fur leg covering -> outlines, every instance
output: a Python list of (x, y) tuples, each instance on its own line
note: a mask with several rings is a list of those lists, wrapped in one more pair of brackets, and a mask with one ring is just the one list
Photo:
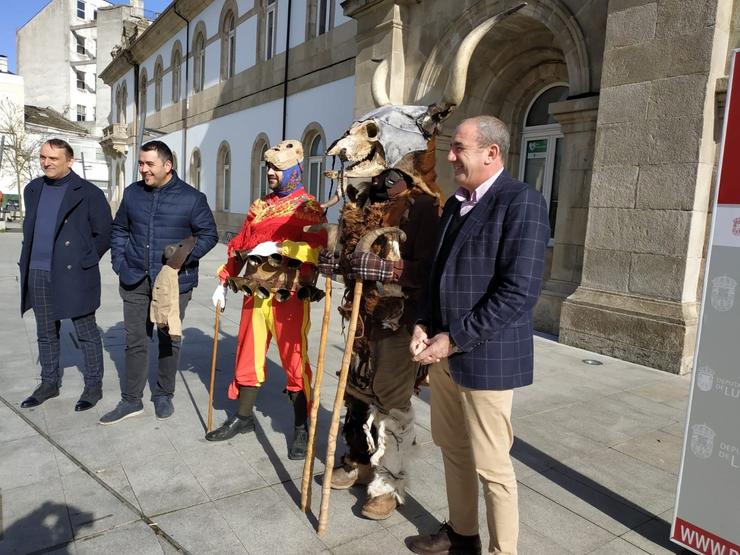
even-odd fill
[(368, 494), (370, 498), (389, 493), (394, 494), (399, 504), (403, 503), (407, 478), (406, 460), (408, 451), (412, 444), (415, 437), (414, 428), (414, 416), (413, 407), (406, 410), (392, 409), (387, 414), (379, 412), (376, 407), (372, 407), (370, 418), (374, 422), (377, 432), (376, 448), (371, 457), (371, 463), (375, 472), (374, 478), (368, 486)]

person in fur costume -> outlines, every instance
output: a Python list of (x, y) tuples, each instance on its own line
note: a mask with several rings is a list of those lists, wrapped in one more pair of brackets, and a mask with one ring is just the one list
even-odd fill
[[(331, 485), (333, 489), (346, 489), (354, 485), (367, 485), (368, 498), (361, 513), (369, 519), (382, 520), (391, 516), (399, 503), (403, 503), (407, 474), (407, 450), (415, 439), (413, 409), (411, 403), (419, 366), (412, 358), (408, 348), (422, 290), (434, 254), (432, 244), (437, 231), (440, 196), (417, 186), (401, 171), (387, 170), (360, 188), (351, 190), (342, 211), (340, 238), (342, 246), (341, 257), (322, 250), (318, 270), (326, 274), (338, 272), (344, 276), (346, 291), (352, 292), (354, 280), (364, 280), (363, 295), (345, 399), (347, 409), (343, 432), (347, 450), (341, 467), (334, 470)], [(356, 243), (367, 232), (382, 227), (400, 227), (407, 239), (398, 246), (381, 237), (373, 246), (371, 252), (355, 252)], [(348, 319), (352, 301), (340, 306), (340, 312)], [(391, 286), (400, 286), (401, 297), (390, 294)], [(397, 257), (390, 255), (398, 247)]]
[[(307, 439), (307, 416), (311, 400), (311, 367), (309, 362), (307, 336), (310, 324), (310, 301), (292, 290), (286, 298), (282, 298), (267, 284), (263, 298), (256, 294), (244, 296), (238, 338), (234, 378), (228, 389), (228, 398), (239, 401), (237, 413), (229, 417), (221, 427), (206, 434), (208, 441), (228, 440), (237, 434), (253, 431), (255, 426), (253, 412), (259, 388), (266, 379), (266, 354), (271, 338), (275, 337), (287, 381), (286, 389), (294, 410), (294, 436), (288, 454), (290, 459), (304, 459)], [(239, 275), (249, 257), (288, 259), (300, 262), (299, 273), (312, 272), (321, 247), (325, 245), (326, 234), (304, 232), (303, 227), (325, 222), (324, 213), (316, 200), (302, 186), (303, 148), (298, 140), (286, 140), (267, 150), (264, 156), (268, 168), (267, 177), (271, 192), (251, 205), (241, 231), (228, 243), (228, 261), (217, 272), (220, 282), (213, 295), (214, 306), (224, 307), (228, 280)]]

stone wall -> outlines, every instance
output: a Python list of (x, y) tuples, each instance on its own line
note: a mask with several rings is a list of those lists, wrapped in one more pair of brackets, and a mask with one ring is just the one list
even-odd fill
[(564, 302), (560, 326), (560, 341), (680, 374), (691, 370), (696, 331), (700, 278), (705, 245), (712, 176), (716, 155), (714, 90), (718, 77), (724, 76), (732, 1), (728, 0), (687, 1), (610, 0), (609, 9), (581, 286)]

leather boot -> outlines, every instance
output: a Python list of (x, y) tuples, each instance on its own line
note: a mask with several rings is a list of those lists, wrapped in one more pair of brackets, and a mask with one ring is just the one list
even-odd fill
[(407, 538), (406, 543), (408, 549), (415, 553), (422, 555), (481, 555), (481, 544), (479, 535), (467, 536), (456, 533), (447, 523), (443, 523), (437, 533), (428, 535), (420, 535)]
[(345, 456), (342, 466), (333, 470), (331, 482), (331, 488), (337, 490), (342, 490), (347, 489), (355, 485), (368, 485), (373, 479), (374, 473), (371, 465), (353, 462)]
[(306, 424), (302, 426), (294, 428), (294, 434), (293, 441), (289, 450), (288, 458), (292, 460), (298, 460), (305, 459), (307, 448), (308, 433)]
[(245, 417), (241, 417), (237, 415), (233, 415), (226, 420), (222, 426), (206, 434), (205, 439), (209, 441), (222, 441), (230, 439), (237, 435), (237, 434), (251, 432), (255, 430), (254, 418), (252, 415)]
[(21, 408), (30, 408), (35, 407), (43, 403), (47, 400), (59, 396), (59, 390), (58, 386), (45, 382), (41, 382), (30, 396), (21, 402)]
[(294, 412), (294, 433), (292, 442), (288, 454), (288, 458), (292, 460), (298, 460), (305, 459), (306, 454), (308, 437), (307, 418), (307, 400), (303, 390), (295, 392), (288, 392), (288, 396), (292, 403)]
[(228, 418), (221, 427), (206, 434), (205, 438), (209, 441), (222, 441), (230, 439), (240, 433), (246, 433), (254, 431), (255, 427), (254, 417), (252, 412), (257, 396), (259, 388), (252, 386), (239, 386), (239, 402), (237, 414)]
[(75, 406), (74, 410), (77, 412), (85, 411), (93, 408), (102, 397), (102, 388), (99, 384), (95, 386), (85, 387), (81, 396)]
[(363, 506), (361, 512), (362, 515), (371, 520), (384, 520), (390, 517), (395, 510), (398, 504), (396, 497), (394, 493), (388, 493), (369, 498)]

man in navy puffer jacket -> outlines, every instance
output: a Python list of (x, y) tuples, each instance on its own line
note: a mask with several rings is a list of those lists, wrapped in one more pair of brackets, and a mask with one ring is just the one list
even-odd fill
[[(164, 263), (164, 250), (167, 245), (178, 243), (191, 235), (196, 237), (195, 246), (180, 269), (178, 277), (179, 287), (180, 319), (184, 317), (186, 307), (198, 282), (198, 260), (213, 248), (218, 241), (217, 228), (205, 195), (181, 180), (173, 170), (173, 158), (170, 148), (162, 141), (152, 141), (143, 145), (139, 155), (139, 171), (143, 179), (132, 184), (125, 189), (121, 203), (113, 222), (111, 242), (111, 256), (113, 269), (119, 277), (119, 290), (123, 303), (126, 338), (125, 377), (122, 381), (122, 398), (117, 407), (100, 419), (100, 424), (112, 424), (143, 412), (142, 397), (148, 374), (148, 344), (153, 328), (149, 315), (153, 284)], [(158, 329), (159, 351), (158, 381), (153, 396), (156, 417), (162, 419), (170, 417), (174, 410), (171, 399), (174, 393), (181, 339), (169, 335), (166, 330)]]

